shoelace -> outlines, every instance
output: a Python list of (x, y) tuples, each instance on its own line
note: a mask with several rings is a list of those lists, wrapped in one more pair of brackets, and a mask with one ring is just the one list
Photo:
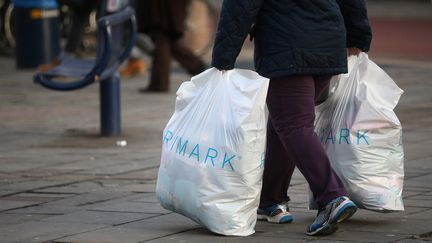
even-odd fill
[(326, 208), (318, 212), (318, 214), (315, 220), (315, 222), (321, 224), (328, 220), (329, 214), (329, 210), (330, 212), (329, 208)]
[(328, 220), (330, 213), (332, 210), (332, 209), (337, 207), (344, 199), (342, 198), (337, 198), (329, 203), (324, 209), (319, 210), (317, 217), (315, 220), (315, 222), (323, 223), (324, 222), (327, 220)]

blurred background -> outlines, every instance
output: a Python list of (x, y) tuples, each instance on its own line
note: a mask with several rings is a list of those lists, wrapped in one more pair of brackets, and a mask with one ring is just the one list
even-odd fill
[(423, 60), (432, 60), (432, 6), (431, 1), (427, 0), (369, 0), (367, 1), (370, 20), (373, 32), (373, 38), (371, 51), (371, 55), (379, 57), (388, 57)]
[[(97, 28), (97, 20), (107, 12), (115, 10), (125, 0), (0, 0), (0, 109), (1, 133), (15, 138), (16, 133), (10, 131), (33, 130), (37, 127), (49, 127), (52, 131), (56, 126), (60, 135), (69, 130), (85, 133), (98, 134), (95, 130), (99, 119), (98, 114), (99, 105), (95, 88), (84, 89), (78, 92), (65, 93), (51, 92), (31, 83), (34, 73), (49, 70), (70, 57), (85, 60), (95, 58), (98, 45)], [(372, 47), (368, 55), (393, 76), (396, 82), (411, 81), (411, 76), (400, 81), (401, 73), (408, 75), (414, 74), (409, 67), (425, 67), (420, 73), (426, 77), (430, 75), (426, 70), (430, 70), (432, 65), (432, 4), (430, 0), (367, 0), (368, 13), (373, 33)], [(208, 68), (211, 60), (211, 51), (223, 0), (191, 0), (186, 13), (185, 30), (180, 42), (196, 55)], [(128, 107), (147, 108), (140, 106), (141, 102), (154, 104), (153, 97), (145, 95), (138, 96), (138, 90), (149, 83), (154, 52), (154, 43), (147, 34), (138, 33), (135, 46), (129, 60), (124, 62), (120, 69), (123, 88), (123, 99)], [(54, 97), (56, 109), (52, 108), (53, 115), (62, 121), (49, 126), (46, 117), (41, 116), (42, 121), (37, 124), (28, 121), (31, 126), (15, 127), (16, 119), (28, 119), (22, 110), (36, 111), (35, 107), (40, 103), (51, 106), (50, 96)], [(189, 79), (192, 73), (183, 69), (176, 60), (168, 70), (172, 87), (170, 97), (174, 97), (174, 93), (182, 82)], [(246, 39), (242, 51), (237, 60), (236, 67), (253, 69), (253, 43)], [(171, 108), (170, 100), (162, 97), (165, 107), (158, 110), (162, 119), (167, 119)], [(67, 71), (67, 74), (79, 73), (85, 79), (87, 74), (83, 70), (91, 67), (79, 66)], [(159, 122), (152, 132), (157, 139), (163, 123)], [(150, 121), (146, 119), (141, 123), (129, 123), (125, 127), (148, 125)], [(88, 100), (83, 103), (75, 102), (77, 95), (84, 95)], [(408, 89), (425, 90), (420, 87), (409, 85)], [(127, 120), (128, 110), (124, 110), (122, 117)], [(134, 58), (139, 61), (137, 65), (131, 65)], [(72, 119), (65, 119), (66, 115), (75, 117)], [(29, 115), (34, 119), (40, 114)], [(21, 49), (16, 46), (21, 40)], [(403, 64), (403, 70), (396, 67)], [(14, 147), (13, 143), (4, 147)], [(116, 120), (121, 120), (118, 113)], [(120, 93), (119, 85), (116, 92)], [(61, 101), (67, 102), (66, 107)], [(131, 112), (137, 114), (142, 111)], [(19, 139), (20, 143), (26, 139)], [(119, 94), (117, 99), (120, 104)]]
[[(431, 0), (367, 0), (369, 15), (374, 35), (370, 54), (375, 57), (384, 57), (423, 60), (432, 60), (432, 9)], [(96, 21), (99, 1), (58, 0), (59, 33), (61, 37), (61, 50), (65, 49), (79, 56), (88, 55), (90, 51), (95, 51)], [(183, 42), (201, 56), (206, 57), (211, 49), (212, 41), (222, 0), (193, 0), (189, 9), (189, 16), (187, 22), (187, 30)], [(13, 58), (15, 56), (16, 36), (14, 32), (14, 6), (11, 0), (0, 0), (0, 55)], [(82, 38), (78, 37), (69, 36), (81, 34), (73, 31), (73, 23), (76, 19), (76, 13), (84, 11), (87, 17), (85, 21), (85, 25)], [(140, 35), (137, 46), (145, 53), (151, 52), (151, 42), (145, 35)], [(70, 47), (69, 41), (78, 41), (75, 47)]]

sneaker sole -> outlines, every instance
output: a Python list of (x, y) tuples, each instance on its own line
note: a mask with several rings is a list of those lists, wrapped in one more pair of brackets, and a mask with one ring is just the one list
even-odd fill
[(306, 232), (307, 235), (312, 236), (323, 236), (332, 234), (338, 230), (338, 228), (337, 224), (328, 224), (318, 229), (313, 232)]
[(284, 215), (277, 215), (272, 217), (270, 216), (262, 215), (258, 215), (257, 218), (259, 220), (265, 220), (270, 223), (280, 224), (291, 223), (293, 220), (293, 218), (291, 214), (286, 214)]
[(330, 217), (330, 224), (334, 224), (341, 223), (345, 221), (351, 217), (357, 210), (357, 206), (352, 202), (351, 201), (339, 206), (340, 208), (336, 210), (334, 210), (338, 213)]
[(318, 236), (322, 236), (331, 234), (337, 231), (338, 227), (337, 224), (342, 222), (348, 219), (357, 211), (357, 206), (352, 202), (350, 201), (346, 203), (339, 206), (336, 211), (338, 213), (332, 216), (328, 224), (318, 229), (313, 232), (307, 232), (306, 234), (311, 236), (315, 235)]

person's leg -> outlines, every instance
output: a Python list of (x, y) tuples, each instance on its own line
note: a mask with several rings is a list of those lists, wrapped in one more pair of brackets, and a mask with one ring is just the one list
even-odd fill
[(290, 200), (287, 194), (288, 187), (295, 167), (295, 165), (292, 160), (288, 155), (273, 127), (271, 119), (268, 119), (267, 128), (266, 155), (265, 153), (263, 184), (261, 192), (260, 205), (258, 209), (258, 219), (280, 224), (292, 222), (293, 218), (289, 211), (288, 202)]
[(152, 65), (151, 70), (150, 84), (145, 91), (169, 91), (170, 64), (171, 60), (170, 44), (170, 40), (166, 35), (161, 32), (154, 32), (150, 34), (153, 42), (155, 45)]
[(314, 111), (315, 87), (313, 76), (289, 76), (270, 80), (269, 91), (267, 99), (267, 104), (271, 121), (274, 128), (285, 149), (308, 182), (316, 201), (321, 208), (325, 206), (336, 197), (348, 195), (342, 183), (331, 167), (329, 160), (323, 147), (314, 131), (314, 123), (315, 115)]
[(91, 5), (84, 4), (83, 6), (69, 6), (72, 10), (72, 21), (70, 29), (70, 31), (68, 34), (65, 49), (67, 52), (71, 53), (76, 52), (82, 41), (85, 29), (86, 24), (88, 23), (90, 14), (92, 10), (93, 9)]
[(263, 181), (260, 202), (260, 208), (263, 208), (282, 203), (287, 202), (290, 200), (287, 194), (288, 187), (295, 167), (293, 160), (288, 155), (273, 127), (271, 119), (268, 119), (267, 129), (266, 150), (264, 166)]
[(315, 92), (315, 98), (314, 98), (316, 106), (317, 105), (323, 103), (328, 97), (329, 87), (330, 81), (332, 76), (324, 75), (326, 76), (314, 76)]
[(313, 76), (315, 87), (315, 104), (320, 104), (325, 101), (328, 97), (329, 87), (332, 76), (326, 75), (316, 75), (318, 76)]
[(180, 42), (178, 41), (173, 41), (171, 47), (171, 53), (173, 57), (177, 60), (182, 67), (186, 69), (189, 74), (194, 75), (198, 74), (205, 70), (206, 66), (204, 62), (189, 49)]

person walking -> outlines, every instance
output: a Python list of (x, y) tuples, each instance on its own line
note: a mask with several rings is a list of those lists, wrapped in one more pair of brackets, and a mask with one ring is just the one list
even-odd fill
[(336, 231), (339, 223), (351, 217), (358, 208), (347, 196), (347, 191), (339, 178), (332, 169), (325, 151), (314, 131), (314, 111), (315, 101), (322, 91), (328, 87), (330, 79), (333, 75), (347, 72), (347, 50), (349, 55), (369, 51), (372, 35), (368, 21), (365, 0), (306, 0), (224, 0), (217, 32), (213, 49), (212, 66), (222, 70), (232, 69), (246, 37), (249, 33), (254, 42), (255, 49), (254, 58), (255, 68), (259, 74), (270, 79), (267, 101), (269, 113), (267, 132), (267, 139), (262, 191), (258, 213), (258, 217), (274, 223), (290, 223), (293, 219), (288, 207), (289, 196), (287, 192), (295, 166), (301, 171), (308, 183), (319, 209), (315, 221), (307, 227), (307, 235), (327, 235)]
[(149, 35), (154, 43), (153, 64), (152, 62), (150, 84), (146, 89), (140, 90), (146, 92), (163, 92), (169, 90), (169, 82), (171, 57), (173, 57), (186, 69), (189, 74), (195, 75), (207, 69), (205, 63), (190, 50), (178, 41), (183, 36), (185, 29), (185, 21), (190, 0), (146, 0), (148, 1), (137, 0), (135, 3), (136, 12), (138, 23), (138, 30)]

